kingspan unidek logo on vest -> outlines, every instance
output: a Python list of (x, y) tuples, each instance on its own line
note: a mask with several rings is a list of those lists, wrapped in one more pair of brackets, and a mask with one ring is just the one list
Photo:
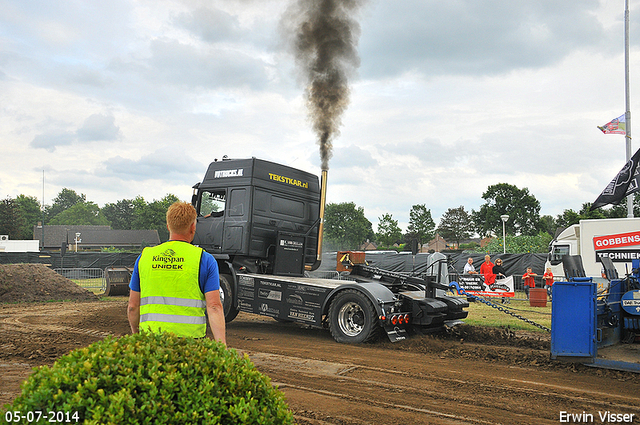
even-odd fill
[(154, 255), (151, 260), (151, 265), (152, 269), (177, 270), (182, 270), (185, 262), (185, 257), (177, 256), (175, 251), (170, 248), (158, 255)]

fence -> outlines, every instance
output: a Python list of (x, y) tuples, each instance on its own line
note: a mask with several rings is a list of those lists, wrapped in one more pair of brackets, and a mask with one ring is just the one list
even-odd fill
[(104, 272), (104, 270), (99, 268), (56, 268), (54, 271), (64, 277), (71, 280), (79, 286), (97, 293), (104, 293), (106, 289), (106, 282)]
[(78, 268), (99, 268), (103, 269), (110, 266), (115, 267), (132, 267), (134, 264), (139, 254), (135, 253), (108, 253), (86, 252), (68, 252), (62, 257), (59, 252), (54, 252), (43, 251), (39, 252), (16, 253), (10, 252), (0, 252), (0, 264), (33, 263), (39, 263), (44, 264), (53, 269)]

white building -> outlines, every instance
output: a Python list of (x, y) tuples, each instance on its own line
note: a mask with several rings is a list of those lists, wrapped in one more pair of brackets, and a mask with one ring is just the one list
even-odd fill
[(39, 240), (10, 240), (8, 235), (0, 235), (0, 252), (39, 252)]

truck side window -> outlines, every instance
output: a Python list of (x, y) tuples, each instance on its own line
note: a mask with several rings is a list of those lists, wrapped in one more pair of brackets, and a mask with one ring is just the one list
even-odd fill
[(203, 216), (208, 216), (219, 217), (223, 216), (225, 208), (226, 196), (226, 191), (203, 191), (201, 196), (200, 205), (200, 214)]
[(549, 258), (549, 262), (553, 265), (557, 265), (562, 263), (562, 259), (565, 255), (569, 255), (570, 247), (569, 245), (555, 245), (550, 253)]
[(232, 217), (236, 216), (240, 217), (244, 216), (245, 212), (245, 206), (246, 200), (247, 190), (243, 188), (231, 190), (229, 204), (229, 216)]

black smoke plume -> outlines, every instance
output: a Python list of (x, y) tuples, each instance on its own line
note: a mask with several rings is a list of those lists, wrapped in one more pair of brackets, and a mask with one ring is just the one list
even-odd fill
[(348, 106), (350, 93), (348, 80), (360, 63), (356, 48), (360, 31), (359, 25), (353, 17), (365, 0), (298, 0), (289, 9), (285, 17), (285, 25), (292, 39), (295, 57), (306, 87), (305, 92), (309, 116), (320, 146), (321, 166), (323, 170), (328, 170), (328, 162), (331, 157), (333, 140), (339, 133), (342, 115)]

